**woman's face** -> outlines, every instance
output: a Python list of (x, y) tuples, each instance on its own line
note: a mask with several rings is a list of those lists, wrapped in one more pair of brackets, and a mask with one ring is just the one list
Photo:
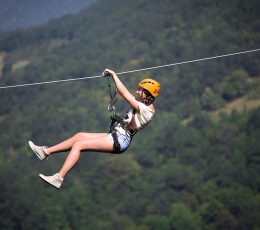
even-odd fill
[(146, 98), (146, 95), (142, 87), (139, 86), (137, 89), (136, 93), (138, 96), (138, 97), (142, 98)]

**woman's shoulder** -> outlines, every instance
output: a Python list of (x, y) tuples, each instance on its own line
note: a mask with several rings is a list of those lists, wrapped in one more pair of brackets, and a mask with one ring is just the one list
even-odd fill
[(147, 105), (143, 104), (145, 103), (139, 102), (139, 110), (147, 110), (153, 113), (155, 112), (155, 108), (153, 104)]
[(150, 104), (148, 107), (154, 112), (155, 112), (155, 108), (153, 104)]

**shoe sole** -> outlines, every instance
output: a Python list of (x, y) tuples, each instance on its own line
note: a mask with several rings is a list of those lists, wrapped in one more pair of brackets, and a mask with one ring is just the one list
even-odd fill
[(39, 174), (39, 177), (45, 182), (53, 186), (58, 189), (60, 189), (60, 186), (55, 185), (55, 184), (50, 181), (49, 182), (47, 178), (46, 180), (46, 178), (43, 174)]
[(37, 152), (34, 147), (34, 145), (32, 141), (30, 141), (28, 142), (31, 149), (36, 155), (40, 160), (44, 160), (45, 159), (41, 157)]

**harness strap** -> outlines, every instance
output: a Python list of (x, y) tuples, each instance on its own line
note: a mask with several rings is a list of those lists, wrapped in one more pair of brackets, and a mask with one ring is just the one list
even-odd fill
[(112, 132), (116, 126), (120, 123), (120, 125), (123, 121), (123, 119), (115, 113), (109, 118), (111, 119), (110, 130), (111, 134)]
[(119, 143), (116, 132), (114, 131), (111, 132), (112, 136), (112, 137), (114, 141), (113, 149), (112, 152), (115, 153), (119, 153), (121, 149), (120, 143)]
[(109, 112), (114, 111), (115, 113), (115, 108), (114, 106), (116, 103), (118, 99), (117, 96), (118, 96), (117, 89), (116, 87), (113, 93), (112, 92), (110, 81), (110, 79), (109, 81), (110, 77), (105, 77), (107, 78), (108, 88), (109, 88), (110, 100), (108, 107), (108, 110)]
[(122, 117), (118, 116), (115, 112), (112, 117), (111, 115), (111, 122), (110, 129), (110, 133), (112, 133), (119, 123), (123, 129), (131, 136), (132, 139), (133, 137), (136, 133), (134, 130), (130, 129), (129, 130), (127, 126), (126, 126), (127, 124)]

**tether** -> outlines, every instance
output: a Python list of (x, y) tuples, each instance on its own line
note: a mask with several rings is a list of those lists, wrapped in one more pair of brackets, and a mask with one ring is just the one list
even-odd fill
[(110, 78), (112, 77), (108, 76), (106, 77), (109, 90), (110, 100), (110, 101), (107, 108), (108, 111), (110, 112), (114, 111), (112, 112), (116, 113), (115, 106), (116, 103), (118, 98), (117, 95), (118, 97), (118, 92), (116, 86), (114, 92), (112, 92)]

